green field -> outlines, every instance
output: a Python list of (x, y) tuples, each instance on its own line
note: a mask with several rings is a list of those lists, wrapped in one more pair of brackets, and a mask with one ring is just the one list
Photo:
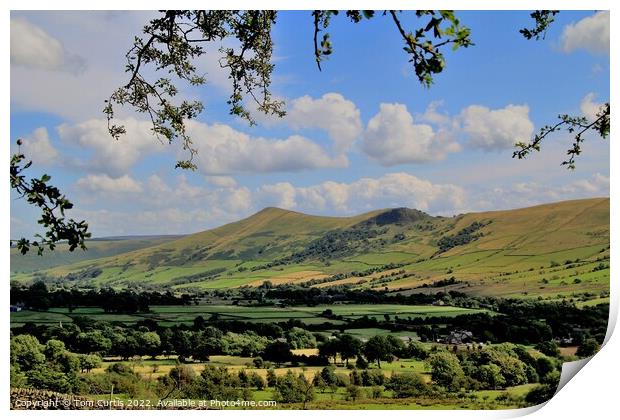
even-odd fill
[[(129, 315), (105, 313), (101, 308), (77, 308), (71, 312), (66, 308), (53, 308), (44, 312), (39, 312), (26, 310), (11, 313), (11, 327), (20, 326), (27, 322), (31, 322), (39, 324), (53, 324), (61, 322), (72, 322), (72, 318), (82, 316), (98, 320), (131, 323), (146, 319), (152, 319), (166, 325), (184, 323), (191, 324), (198, 315), (208, 318), (216, 314), (222, 319), (255, 322), (285, 322), (291, 319), (299, 320), (307, 324), (317, 324), (328, 322), (340, 325), (341, 321), (328, 319), (320, 315), (327, 309), (331, 309), (335, 315), (340, 315), (347, 319), (352, 319), (364, 316), (375, 317), (383, 320), (384, 315), (406, 317), (451, 316), (479, 312), (483, 310), (461, 308), (448, 306), (385, 305), (347, 304), (335, 304), (337, 305), (306, 307), (302, 306), (282, 308), (268, 307), (255, 307), (228, 305), (155, 306), (151, 307), (151, 312)], [(360, 332), (356, 335), (364, 337), (365, 332)]]

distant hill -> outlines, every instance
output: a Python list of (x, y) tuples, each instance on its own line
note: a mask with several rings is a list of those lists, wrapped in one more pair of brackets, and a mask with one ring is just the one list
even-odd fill
[(453, 217), (434, 217), (418, 210), (402, 208), (379, 210), (352, 217), (331, 217), (313, 216), (276, 208), (267, 208), (245, 219), (210, 230), (142, 247), (52, 267), (41, 267), (37, 273), (13, 275), (14, 281), (38, 279), (76, 285), (127, 287), (161, 287), (181, 289), (223, 288), (260, 285), (267, 280), (273, 284), (294, 283), (317, 287), (347, 284), (351, 287), (385, 289), (401, 293), (414, 293), (453, 289), (475, 294), (512, 295), (569, 296), (582, 293), (606, 294), (609, 289), (609, 198), (598, 198), (547, 204), (523, 209), (463, 214)]
[(66, 244), (59, 244), (54, 251), (45, 252), (42, 256), (37, 255), (36, 252), (23, 255), (15, 248), (11, 248), (10, 259), (10, 267), (12, 273), (28, 273), (87, 260), (117, 255), (138, 249), (149, 247), (180, 238), (184, 235), (143, 235), (141, 236), (125, 236), (94, 238), (87, 241), (87, 245), (88, 249), (86, 251), (78, 250), (74, 252), (70, 252)]

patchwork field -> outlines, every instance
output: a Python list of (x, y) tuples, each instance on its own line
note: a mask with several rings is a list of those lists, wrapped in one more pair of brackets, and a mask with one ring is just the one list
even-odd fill
[[(342, 322), (322, 316), (323, 312), (329, 309), (337, 316), (341, 316), (346, 320), (359, 318), (365, 316), (371, 318), (382, 319), (386, 316), (393, 317), (416, 318), (434, 316), (454, 316), (463, 314), (480, 312), (484, 310), (462, 308), (447, 306), (386, 305), (338, 304), (329, 306), (297, 307), (278, 308), (274, 307), (254, 307), (227, 305), (156, 306), (151, 307), (150, 313), (141, 313), (129, 315), (105, 313), (101, 308), (80, 308), (70, 311), (66, 308), (51, 308), (47, 311), (40, 312), (27, 310), (11, 313), (11, 327), (17, 327), (29, 322), (37, 324), (45, 324), (72, 323), (74, 317), (87, 317), (94, 320), (113, 321), (128, 323), (134, 323), (141, 320), (149, 319), (157, 321), (162, 326), (184, 323), (190, 325), (197, 316), (202, 316), (207, 319), (214, 315), (223, 320), (236, 320), (252, 322), (285, 322), (291, 319), (301, 321), (306, 324), (319, 324), (329, 322), (336, 325)], [(369, 335), (361, 329), (353, 334), (362, 337)]]

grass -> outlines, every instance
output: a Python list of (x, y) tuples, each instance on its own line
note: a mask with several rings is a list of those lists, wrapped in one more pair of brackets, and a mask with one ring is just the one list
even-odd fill
[[(338, 305), (307, 307), (303, 306), (282, 308), (270, 307), (252, 307), (229, 305), (156, 306), (151, 306), (151, 312), (127, 315), (106, 313), (100, 308), (78, 308), (71, 312), (66, 308), (52, 308), (48, 311), (41, 312), (25, 310), (18, 312), (11, 313), (11, 326), (20, 326), (27, 322), (48, 324), (61, 322), (72, 322), (73, 317), (82, 316), (103, 321), (118, 321), (128, 323), (134, 323), (140, 320), (153, 319), (165, 325), (171, 325), (175, 323), (192, 323), (197, 316), (208, 318), (216, 314), (222, 319), (231, 319), (252, 322), (285, 322), (291, 319), (299, 320), (307, 324), (331, 323), (338, 325), (344, 321), (331, 320), (322, 316), (323, 311), (330, 309), (337, 315), (341, 315), (346, 318), (355, 318), (363, 316), (382, 318), (386, 314), (392, 317), (398, 316), (405, 317), (451, 316), (467, 313), (475, 313), (481, 310), (442, 306), (391, 305), (340, 304)], [(369, 330), (351, 330), (356, 336), (365, 337)], [(407, 337), (415, 334), (404, 332)]]

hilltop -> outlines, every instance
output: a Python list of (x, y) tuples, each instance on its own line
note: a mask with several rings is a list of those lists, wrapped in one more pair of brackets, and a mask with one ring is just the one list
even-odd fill
[(352, 217), (314, 216), (277, 208), (267, 208), (245, 219), (213, 229), (114, 254), (62, 265), (28, 274), (13, 274), (13, 280), (24, 281), (39, 279), (81, 286), (146, 287), (162, 287), (180, 289), (209, 289), (260, 285), (267, 281), (273, 284), (293, 283), (319, 287), (347, 284), (351, 287), (385, 289), (403, 293), (456, 289), (475, 294), (520, 295), (527, 293), (546, 296), (571, 293), (605, 293), (609, 288), (609, 198), (598, 198), (560, 202), (513, 210), (471, 213), (450, 217), (435, 217), (418, 210), (402, 208), (378, 210)]

